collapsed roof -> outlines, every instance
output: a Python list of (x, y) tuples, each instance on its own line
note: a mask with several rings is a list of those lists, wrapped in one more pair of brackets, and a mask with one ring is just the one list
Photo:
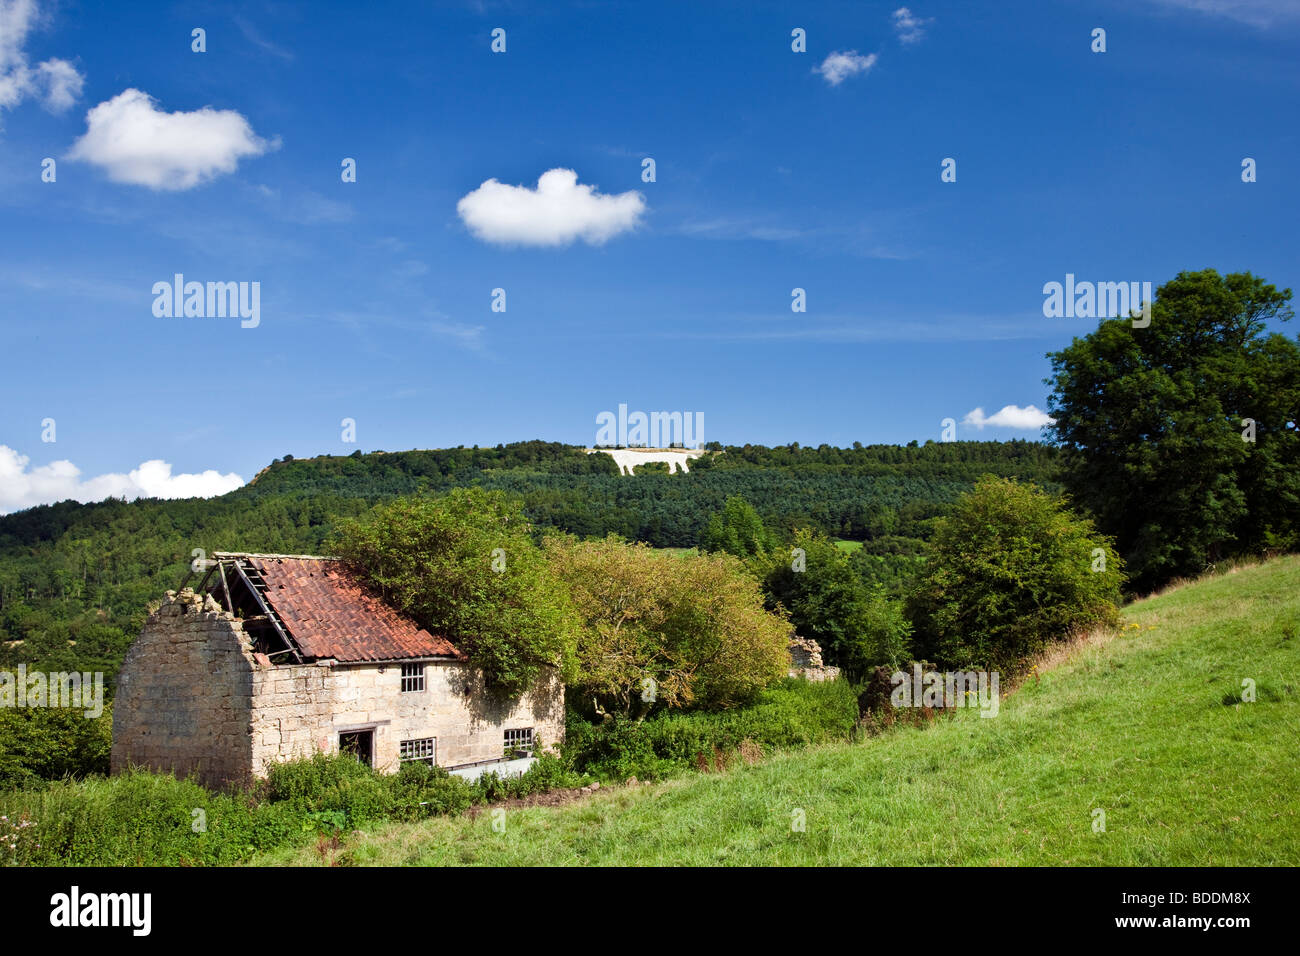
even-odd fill
[(254, 652), (265, 654), (273, 663), (299, 663), (332, 658), (341, 663), (440, 659), (465, 660), (465, 655), (443, 637), (433, 635), (364, 587), (335, 559), (313, 556), (215, 552), (198, 591), (208, 593), (221, 605), (244, 620), (245, 630), (254, 638)]

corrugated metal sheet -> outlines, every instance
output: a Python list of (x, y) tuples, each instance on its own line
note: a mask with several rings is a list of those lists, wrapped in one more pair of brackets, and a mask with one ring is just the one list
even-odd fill
[(305, 657), (333, 658), (341, 662), (376, 661), (436, 657), (462, 658), (466, 657), (445, 638), (434, 636), (359, 586), (336, 562), (324, 559), (256, 556), (247, 558), (267, 582), (266, 600), (280, 616)]

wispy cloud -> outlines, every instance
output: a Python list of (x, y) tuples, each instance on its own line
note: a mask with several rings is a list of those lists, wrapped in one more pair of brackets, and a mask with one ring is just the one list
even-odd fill
[(291, 61), (295, 58), (293, 53), (273, 43), (262, 34), (255, 25), (242, 16), (234, 16), (234, 22), (241, 33), (249, 42), (268, 54), (287, 61)]
[(790, 322), (791, 312), (776, 310), (770, 313), (715, 316), (718, 327), (703, 330), (698, 327), (657, 329), (644, 333), (647, 337), (673, 339), (762, 343), (813, 342), (840, 344), (860, 344), (884, 342), (981, 342), (1050, 338), (1052, 334), (1036, 315), (1017, 321), (1001, 316), (942, 315), (929, 318), (879, 318), (856, 315), (800, 316), (797, 323)]
[(766, 241), (783, 241), (797, 239), (807, 235), (807, 231), (802, 229), (761, 223), (755, 220), (716, 218), (708, 220), (694, 220), (683, 223), (679, 228), (681, 234), (694, 238), (734, 240), (739, 239), (748, 239)]
[(1165, 8), (1187, 10), (1207, 15), (1227, 18), (1260, 28), (1267, 28), (1283, 23), (1300, 22), (1300, 4), (1294, 0), (1146, 0), (1148, 2)]
[(875, 64), (878, 58), (876, 54), (860, 55), (856, 50), (832, 52), (813, 72), (818, 73), (832, 86), (837, 86), (849, 77), (869, 71)]
[(329, 198), (312, 190), (304, 190), (287, 196), (278, 190), (259, 183), (254, 189), (264, 207), (278, 219), (300, 225), (312, 225), (349, 222), (355, 213), (350, 203)]
[(915, 16), (908, 7), (901, 7), (893, 12), (892, 19), (895, 31), (900, 42), (906, 45), (917, 43), (924, 37), (925, 27), (934, 22), (934, 18), (923, 18)]

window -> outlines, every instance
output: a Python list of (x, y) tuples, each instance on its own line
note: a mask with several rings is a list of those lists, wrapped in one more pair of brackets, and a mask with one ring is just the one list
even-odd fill
[(523, 729), (509, 729), (504, 732), (504, 749), (506, 757), (523, 757), (532, 756), (534, 747), (533, 728), (525, 728)]
[(425, 672), (423, 664), (402, 664), (401, 669), (401, 692), (408, 692), (425, 691)]
[(399, 750), (399, 762), (424, 762), (431, 766), (435, 766), (436, 756), (436, 738), (405, 740), (400, 741)]

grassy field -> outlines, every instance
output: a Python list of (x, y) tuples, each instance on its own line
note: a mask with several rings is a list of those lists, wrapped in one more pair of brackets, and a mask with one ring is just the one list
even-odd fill
[[(1082, 642), (1004, 701), (999, 716), (984, 720), (973, 710), (925, 729), (896, 731), (867, 741), (788, 753), (718, 774), (692, 775), (661, 784), (613, 788), (564, 807), (505, 810), (504, 832), (494, 831), (492, 813), (375, 829), (328, 853), (310, 847), (258, 859), (261, 864), (516, 865), (805, 865), (976, 864), (997, 865), (1300, 865), (1300, 692), (1300, 558), (1288, 557), (1178, 587), (1127, 608), (1122, 632)], [(1244, 678), (1255, 681), (1256, 702), (1240, 703)]]

